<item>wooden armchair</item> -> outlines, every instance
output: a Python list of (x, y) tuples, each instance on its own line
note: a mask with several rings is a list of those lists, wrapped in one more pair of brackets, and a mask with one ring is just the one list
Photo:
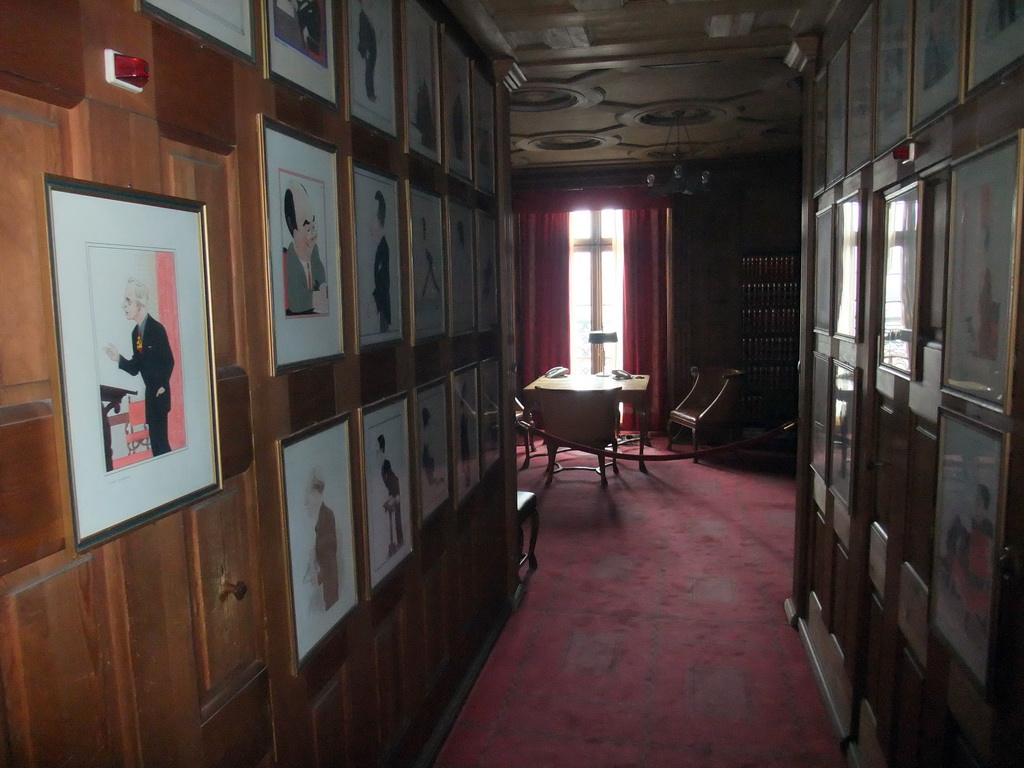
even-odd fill
[[(701, 434), (712, 428), (724, 426), (731, 422), (739, 400), (744, 372), (734, 368), (710, 367), (698, 370), (695, 366), (696, 379), (689, 393), (670, 413), (666, 429), (668, 439), (667, 448), (671, 447), (681, 428), (691, 429), (694, 452), (699, 451)], [(694, 455), (694, 463), (698, 462), (698, 456)]]
[[(555, 458), (560, 446), (565, 446), (558, 438), (599, 451), (611, 446), (613, 452), (617, 450), (616, 434), (619, 417), (618, 405), (621, 387), (587, 390), (547, 389), (537, 386), (533, 391), (533, 399), (543, 420), (543, 429), (550, 437), (545, 438), (548, 454), (547, 478), (546, 485), (550, 485), (553, 475), (557, 472), (570, 469), (582, 469), (596, 471), (601, 477), (603, 487), (607, 485), (605, 470), (606, 460), (604, 456), (598, 456), (598, 466), (568, 466), (556, 464)], [(614, 473), (618, 473), (617, 463), (613, 457), (611, 462)]]

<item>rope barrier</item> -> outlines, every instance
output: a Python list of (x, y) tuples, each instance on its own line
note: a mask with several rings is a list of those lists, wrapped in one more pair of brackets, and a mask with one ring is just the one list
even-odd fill
[(529, 432), (553, 441), (560, 446), (598, 456), (623, 460), (649, 462), (685, 460), (748, 446), (784, 433), (796, 427), (796, 421), (791, 421), (757, 436), (743, 440), (687, 453), (655, 454), (637, 454), (597, 449), (558, 437), (525, 422), (519, 421), (518, 425)]

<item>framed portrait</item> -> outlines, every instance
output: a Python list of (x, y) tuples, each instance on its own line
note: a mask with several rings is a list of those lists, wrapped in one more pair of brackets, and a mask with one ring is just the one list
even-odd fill
[(396, 400), (365, 408), (363, 415), (363, 448), (365, 493), (364, 494), (371, 588), (376, 587), (412, 550), (408, 448), (407, 399), (403, 396)]
[(852, 32), (849, 41), (848, 92), (846, 158), (846, 167), (848, 173), (860, 168), (872, 158), (873, 92), (873, 69), (875, 61), (874, 36), (875, 5), (871, 4)]
[(920, 236), (919, 225), (919, 208), (921, 196), (921, 184), (915, 184), (911, 187), (898, 190), (886, 198), (885, 217), (885, 269), (884, 273), (879, 361), (880, 365), (914, 377), (916, 356)]
[(474, 176), (478, 189), (491, 194), (495, 192), (495, 132), (494, 93), (492, 87), (475, 65), (472, 70), (473, 125), (475, 134), (474, 156)]
[(471, 365), (452, 373), (452, 419), (454, 439), (456, 448), (455, 463), (455, 498), (457, 503), (462, 503), (480, 480), (480, 464), (477, 369), (475, 365)]
[(829, 446), (829, 432), (831, 420), (829, 415), (831, 399), (830, 394), (830, 371), (828, 358), (816, 353), (813, 356), (812, 404), (811, 469), (823, 480), (828, 482)]
[(1010, 66), (1024, 54), (1024, 15), (1019, 0), (974, 0), (971, 4), (970, 65), (968, 79), (968, 88), (973, 88)]
[(486, 330), (498, 326), (498, 277), (496, 247), (496, 224), (494, 218), (478, 209), (476, 215), (476, 246), (478, 310), (478, 320), (477, 325), (479, 330)]
[(816, 214), (815, 229), (815, 292), (814, 315), (814, 331), (826, 333), (831, 333), (832, 303), (832, 281), (833, 221), (833, 206), (829, 205)]
[(468, 181), (472, 180), (471, 90), (469, 76), (469, 61), (457, 43), (453, 38), (446, 36), (444, 49), (445, 97), (445, 140), (448, 171), (453, 174)]
[(931, 625), (961, 660), (984, 691), (989, 686), (994, 642), (998, 581), (995, 577), (996, 559), (1001, 546), (1003, 520), (1005, 439), (1001, 434), (943, 410), (940, 414), (940, 457), (938, 473), (932, 585), (931, 590)]
[(861, 233), (861, 203), (859, 193), (839, 202), (835, 207), (835, 227), (836, 231), (833, 285), (834, 294), (833, 301), (835, 316), (834, 335), (858, 339), (859, 331), (859, 300)]
[(908, 94), (910, 90), (909, 61), (910, 20), (910, 0), (879, 0), (878, 42), (875, 92), (876, 100), (874, 142), (876, 152), (888, 150), (906, 137), (908, 126)]
[(828, 66), (828, 111), (826, 159), (827, 173), (826, 184), (831, 183), (841, 178), (845, 173), (846, 150), (848, 45), (844, 42)]
[(337, 417), (279, 442), (286, 513), (289, 570), (297, 667), (305, 660), (321, 641), (357, 603), (357, 577), (353, 531), (349, 422), (347, 418)]
[(957, 0), (919, 0), (915, 4), (915, 21), (914, 25), (912, 123), (916, 128), (958, 101), (961, 76), (961, 45), (963, 18), (962, 4)]
[(831, 434), (828, 475), (831, 490), (846, 504), (850, 504), (854, 462), (857, 391), (858, 378), (856, 370), (833, 359), (831, 381), (832, 393)]
[(489, 358), (480, 362), (480, 394), (481, 461), (482, 471), (485, 472), (498, 461), (501, 451), (501, 408), (499, 359)]
[(449, 450), (447, 395), (444, 381), (438, 381), (419, 388), (416, 393), (415, 423), (416, 427), (416, 460), (419, 476), (419, 502), (421, 523), (426, 522), (450, 496), (448, 464)]
[(449, 261), (451, 280), (451, 297), (449, 302), (451, 321), (451, 332), (453, 336), (473, 331), (476, 327), (476, 303), (475, 260), (473, 256), (474, 231), (473, 212), (469, 207), (449, 196), (447, 208)]
[(268, 0), (265, 6), (266, 38), (268, 76), (286, 83), (333, 106), (338, 104), (334, 36), (334, 0)]
[(944, 357), (944, 384), (1006, 410), (1011, 370), (1011, 320), (1015, 315), (1012, 305), (1020, 236), (1018, 218), (1018, 177), (1019, 141), (1014, 139), (969, 157), (953, 169), (953, 196)]
[(412, 187), (410, 195), (413, 291), (414, 330), (412, 335), (417, 343), (426, 339), (444, 335), (446, 328), (446, 272), (443, 248), (441, 200), (435, 195)]
[(406, 7), (406, 54), (409, 132), (409, 143), (410, 149), (437, 163), (440, 157), (439, 45), (438, 25), (417, 0), (410, 0)]
[(220, 489), (222, 483), (218, 442), (215, 375), (206, 244), (205, 207), (200, 203), (49, 176), (45, 178), (58, 361), (61, 381), (59, 396), (69, 468), (69, 484), (76, 548), (84, 550)]
[(399, 210), (396, 180), (358, 166), (354, 169), (354, 208), (359, 338), (361, 347), (402, 339), (402, 294), (399, 255), (400, 244), (398, 233)]
[(828, 105), (828, 90), (827, 67), (817, 75), (814, 82), (812, 95), (813, 103), (814, 119), (812, 139), (812, 162), (813, 186), (816, 194), (824, 189), (826, 181), (826, 161), (827, 139)]
[(337, 168), (336, 151), (334, 147), (280, 125), (263, 116), (262, 133), (273, 355), (272, 360), (275, 374), (297, 365), (340, 357), (343, 352)]
[(394, 17), (393, 0), (348, 0), (348, 36), (350, 112), (353, 117), (392, 136), (396, 136), (395, 86), (393, 21)]
[(236, 54), (250, 62), (255, 60), (255, 46), (253, 32), (253, 14), (251, 0), (138, 0), (140, 9), (154, 16), (168, 21), (174, 25), (183, 28), (229, 53)]

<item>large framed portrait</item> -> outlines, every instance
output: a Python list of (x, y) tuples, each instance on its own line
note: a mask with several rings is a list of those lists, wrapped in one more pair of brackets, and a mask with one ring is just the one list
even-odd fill
[(1011, 370), (1011, 320), (1015, 314), (1012, 306), (1020, 235), (1018, 219), (1018, 138), (970, 156), (953, 169), (953, 205), (944, 358), (944, 384), (1006, 410)]
[(480, 463), (477, 366), (471, 365), (452, 373), (452, 416), (454, 440), (456, 448), (455, 463), (455, 497), (457, 503), (462, 503), (478, 483), (480, 476)]
[(361, 347), (400, 340), (402, 336), (402, 298), (398, 228), (399, 212), (396, 180), (358, 166), (354, 169), (354, 208), (359, 338)]
[(471, 90), (469, 76), (469, 60), (453, 38), (446, 36), (444, 49), (445, 97), (445, 140), (448, 172), (469, 181), (472, 179)]
[(913, 60), (913, 107), (912, 124), (918, 127), (957, 101), (961, 75), (961, 45), (963, 14), (960, 0), (919, 0), (915, 4), (915, 12)]
[(489, 358), (481, 361), (479, 369), (480, 381), (480, 393), (481, 463), (482, 471), (485, 472), (498, 461), (501, 451), (501, 426), (500, 367), (498, 358)]
[(439, 67), (439, 42), (438, 25), (417, 0), (410, 0), (406, 7), (406, 57), (408, 96), (409, 143), (410, 149), (435, 162), (440, 160)]
[(419, 475), (419, 501), (421, 523), (425, 523), (450, 496), (448, 463), (449, 451), (447, 395), (444, 381), (438, 381), (419, 388), (416, 393), (416, 408), (414, 416), (416, 427), (416, 459)]
[(474, 156), (474, 175), (477, 187), (482, 191), (493, 194), (495, 190), (495, 132), (494, 93), (492, 87), (478, 68), (474, 66), (472, 72), (473, 122), (475, 135)]
[(238, 54), (250, 62), (255, 59), (255, 48), (253, 32), (253, 16), (251, 0), (138, 0), (140, 8), (154, 16), (170, 21), (173, 25), (182, 27), (229, 53)]
[(832, 413), (830, 417), (832, 434), (830, 446), (828, 476), (830, 487), (836, 496), (846, 504), (850, 505), (855, 452), (855, 441), (856, 409), (858, 390), (858, 377), (857, 370), (832, 360)]
[(61, 389), (59, 393), (68, 460), (70, 493), (76, 548), (83, 550), (221, 489), (211, 311), (209, 302), (205, 210), (201, 203), (49, 176), (45, 178)]
[(835, 226), (836, 230), (833, 284), (834, 295), (833, 302), (835, 317), (834, 334), (850, 338), (859, 338), (859, 299), (861, 236), (861, 213), (862, 209), (860, 195), (858, 193), (839, 202), (835, 208)]
[(486, 330), (498, 326), (498, 276), (496, 246), (496, 224), (494, 218), (478, 209), (476, 215), (476, 246), (478, 309), (478, 319), (477, 326), (479, 330)]
[(832, 265), (834, 208), (830, 205), (817, 213), (815, 221), (815, 283), (814, 328), (816, 332), (831, 333), (832, 303)]
[(283, 477), (296, 665), (301, 665), (321, 641), (357, 603), (357, 578), (353, 532), (349, 423), (347, 418), (337, 417), (281, 441), (279, 447)]
[(348, 0), (348, 30), (350, 111), (352, 116), (393, 136), (397, 135), (395, 107), (395, 86), (393, 21), (394, 17), (393, 0)]
[(446, 274), (443, 247), (443, 232), (440, 197), (412, 187), (410, 195), (414, 323), (414, 339), (417, 343), (426, 339), (444, 335), (446, 328)]
[(887, 197), (885, 211), (885, 257), (879, 361), (881, 365), (914, 377), (916, 364), (919, 256), (920, 233), (919, 228), (919, 208), (921, 196), (921, 184), (915, 184), (911, 187), (898, 190)]
[(341, 357), (343, 351), (337, 169), (336, 151), (334, 147), (280, 125), (263, 116), (262, 131), (270, 297), (274, 373), (305, 363)]
[(828, 110), (826, 159), (827, 173), (826, 183), (831, 183), (844, 176), (846, 156), (847, 98), (848, 45), (844, 42), (828, 66)]
[(1003, 526), (1005, 438), (999, 433), (945, 411), (940, 414), (940, 458), (937, 490), (931, 606), (931, 625), (962, 661), (984, 691), (990, 682), (995, 631), (998, 579), (994, 578), (997, 554), (1000, 550)]
[(334, 33), (334, 0), (269, 0), (266, 4), (266, 64), (269, 77), (280, 80), (333, 106), (338, 104)]
[(875, 148), (876, 152), (888, 150), (906, 137), (908, 118), (908, 94), (910, 90), (909, 63), (910, 19), (910, 0), (879, 0), (878, 42), (876, 75)]
[(971, 4), (971, 18), (970, 63), (968, 81), (968, 88), (973, 88), (1010, 66), (1024, 54), (1024, 9), (1020, 0), (975, 0)]
[(872, 157), (873, 95), (873, 69), (875, 61), (874, 31), (875, 7), (872, 3), (867, 9), (850, 35), (849, 46), (846, 164), (848, 173), (866, 164)]
[(376, 587), (412, 550), (411, 514), (410, 509), (407, 409), (407, 398), (402, 397), (363, 409), (363, 424), (364, 494), (371, 588)]
[(451, 334), (455, 336), (476, 330), (476, 303), (475, 260), (473, 256), (474, 231), (473, 212), (469, 207), (449, 196), (447, 209), (449, 262), (451, 279), (451, 297), (449, 302), (451, 321)]

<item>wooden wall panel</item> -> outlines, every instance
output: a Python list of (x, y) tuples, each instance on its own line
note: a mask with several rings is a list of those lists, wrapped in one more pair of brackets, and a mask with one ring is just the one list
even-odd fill
[(202, 768), (236, 768), (240, 766), (254, 766), (271, 752), (272, 744), (270, 709), (269, 682), (267, 671), (261, 667), (256, 675), (242, 688), (223, 702), (202, 725)]
[(403, 676), (407, 671), (402, 645), (404, 625), (403, 609), (399, 607), (393, 613), (378, 629), (374, 639), (374, 647), (373, 652), (375, 664), (377, 695), (377, 737), (382, 749), (388, 751), (394, 747), (403, 723), (405, 704), (403, 693)]
[(53, 0), (43, 3), (36, 0), (6, 0), (3, 11), (4, 22), (0, 27), (0, 88), (20, 93), (66, 107), (76, 104), (85, 91), (83, 52), (83, 40), (79, 0)]
[(200, 698), (193, 640), (193, 624), (188, 607), (190, 603), (189, 577), (182, 514), (174, 514), (123, 536), (111, 544), (119, 547), (122, 562), (130, 642), (138, 710), (141, 755), (146, 766), (182, 766), (194, 764), (195, 756), (201, 753), (199, 722)]
[(201, 699), (205, 705), (220, 685), (256, 663), (261, 666), (260, 607), (262, 600), (260, 576), (255, 557), (249, 520), (248, 497), (244, 487), (237, 480), (228, 490), (186, 511), (184, 521), (188, 550), (193, 612), (196, 625), (196, 653), (201, 686)]
[[(236, 295), (240, 282), (236, 273), (232, 244), (235, 225), (232, 216), (234, 192), (237, 182), (232, 158), (195, 148), (182, 143), (165, 139), (160, 142), (163, 159), (164, 192), (172, 196), (201, 201), (206, 204), (210, 304), (214, 327), (215, 364), (219, 367), (240, 363), (235, 316), (236, 312)], [(201, 104), (206, 101), (194, 100)]]
[(344, 692), (344, 672), (334, 678), (320, 693), (312, 704), (314, 735), (314, 743), (316, 747), (316, 768), (330, 768), (334, 766), (350, 764), (351, 756), (348, 751), (350, 743), (347, 732), (349, 723)]
[(53, 418), (47, 403), (36, 402), (18, 406), (0, 407), (0, 576), (64, 548), (64, 517), (60, 502)]
[(3, 278), (0, 282), (0, 406), (50, 397), (47, 384), (24, 390), (25, 385), (49, 380), (50, 354), (54, 343), (51, 338), (51, 302), (48, 290), (49, 250), (46, 236), (47, 218), (42, 181), (43, 174), (65, 174), (66, 169), (62, 156), (62, 134), (60, 110), (0, 91), (0, 147), (9, 148), (0, 154), (0, 175), (5, 180), (0, 186), (0, 209), (13, 214), (0, 217), (0, 241), (4, 246)]
[(99, 560), (88, 555), (0, 596), (0, 669), (12, 764), (21, 768), (47, 768), (60, 765), (104, 766), (132, 764), (131, 756), (124, 752), (121, 736), (124, 726), (112, 661), (114, 653), (108, 632), (111, 624)]

